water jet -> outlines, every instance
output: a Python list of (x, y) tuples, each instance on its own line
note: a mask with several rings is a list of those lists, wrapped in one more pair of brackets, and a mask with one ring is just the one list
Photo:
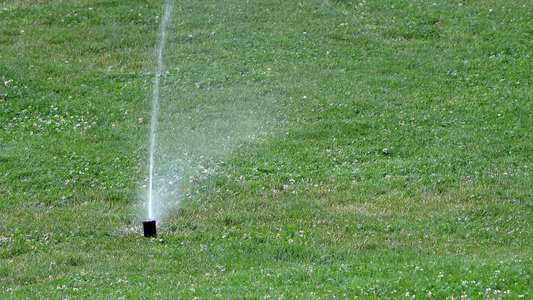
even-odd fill
[(159, 83), (162, 71), (162, 58), (165, 41), (166, 28), (170, 19), (170, 14), (173, 2), (173, 0), (167, 0), (166, 3), (162, 20), (159, 29), (159, 42), (156, 46), (157, 60), (158, 62), (155, 74), (154, 83), (152, 105), (152, 112), (150, 134), (150, 154), (148, 198), (148, 219), (143, 221), (144, 235), (146, 237), (157, 237), (156, 226), (156, 220), (153, 219), (152, 206), (153, 196), (152, 192), (153, 188), (153, 180), (154, 158), (156, 139), (155, 132), (156, 134), (157, 116), (159, 97)]

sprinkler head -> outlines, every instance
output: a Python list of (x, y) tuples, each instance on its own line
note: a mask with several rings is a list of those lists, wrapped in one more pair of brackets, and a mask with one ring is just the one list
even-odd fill
[(156, 220), (148, 219), (147, 220), (143, 220), (144, 236), (145, 237), (155, 237), (157, 236), (156, 227)]

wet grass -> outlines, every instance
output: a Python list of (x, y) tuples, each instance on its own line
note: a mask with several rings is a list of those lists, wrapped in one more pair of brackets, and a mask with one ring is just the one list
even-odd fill
[(204, 298), (348, 298), (369, 296), (377, 298), (518, 298), (531, 296), (532, 145), (531, 6), (527, 1), (478, 1), (474, 3), (415, 1), (378, 1), (368, 2), (333, 1), (279, 2), (208, 1), (176, 2), (168, 31), (161, 85), (156, 171), (159, 235), (157, 239), (142, 238), (148, 168), (149, 122), (161, 1), (9, 1), (0, 5), (0, 294), (4, 298), (146, 298), (161, 297)]

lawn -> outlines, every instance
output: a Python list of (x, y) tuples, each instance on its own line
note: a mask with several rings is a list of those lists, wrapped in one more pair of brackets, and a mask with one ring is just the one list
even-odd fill
[[(533, 85), (531, 71), (533, 64), (533, 8), (529, 1), (480, 0), (471, 2), (411, 0), (348, 1), (344, 0), (272, 1), (213, 0), (171, 1), (171, 17), (165, 32), (161, 74), (156, 81), (164, 1), (74, 0), (0, 1), (0, 299), (303, 298), (456, 298), (509, 299), (533, 297), (533, 170)], [(159, 87), (154, 162), (154, 216), (158, 223), (158, 238), (142, 237), (142, 220), (147, 218), (151, 118), (155, 86)]]

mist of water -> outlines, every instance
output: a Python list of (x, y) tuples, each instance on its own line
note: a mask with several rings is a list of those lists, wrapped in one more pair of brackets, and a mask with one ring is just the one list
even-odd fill
[(157, 63), (157, 67), (155, 73), (154, 85), (153, 89), (151, 126), (150, 133), (150, 157), (149, 176), (148, 209), (148, 218), (153, 219), (152, 205), (153, 197), (153, 188), (154, 166), (154, 158), (156, 139), (156, 133), (159, 98), (159, 83), (162, 71), (162, 65), (163, 51), (165, 44), (165, 38), (167, 26), (170, 21), (171, 12), (173, 1), (167, 0), (164, 7), (164, 13), (160, 24), (158, 36), (160, 38), (156, 47)]

